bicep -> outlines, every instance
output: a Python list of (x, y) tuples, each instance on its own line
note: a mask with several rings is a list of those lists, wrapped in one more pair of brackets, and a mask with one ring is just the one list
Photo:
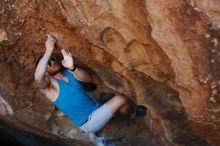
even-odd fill
[(77, 74), (74, 74), (72, 71), (72, 73), (75, 79), (79, 82), (79, 81), (83, 82), (82, 78), (81, 80), (80, 77), (77, 76)]
[(74, 72), (72, 72), (73, 76), (79, 81), (84, 82), (91, 82), (91, 75), (83, 70), (79, 68), (76, 68), (78, 69)]

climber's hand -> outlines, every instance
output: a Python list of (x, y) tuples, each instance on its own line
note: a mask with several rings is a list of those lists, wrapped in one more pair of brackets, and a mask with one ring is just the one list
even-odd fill
[(71, 70), (74, 68), (74, 64), (72, 56), (70, 52), (67, 53), (63, 48), (61, 51), (61, 52), (63, 56), (64, 59), (62, 61), (62, 65), (68, 69)]
[(46, 48), (46, 52), (51, 53), (53, 52), (54, 48), (54, 47), (56, 40), (52, 35), (48, 34), (47, 35), (47, 39), (45, 44)]

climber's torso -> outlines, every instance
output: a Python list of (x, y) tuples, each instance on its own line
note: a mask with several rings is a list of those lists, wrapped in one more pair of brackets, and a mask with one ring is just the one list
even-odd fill
[(50, 77), (51, 81), (50, 85), (45, 89), (42, 91), (58, 108), (71, 118), (74, 123), (78, 126), (80, 126), (87, 120), (89, 115), (95, 110), (99, 107), (98, 106), (96, 102), (91, 98), (88, 95), (81, 84), (71, 72), (67, 70), (63, 70), (59, 76), (60, 77), (53, 78), (55, 77)]
[(66, 77), (61, 73), (59, 73), (59, 75), (55, 77), (53, 77), (49, 76), (50, 80), (50, 84), (46, 87), (48, 88), (42, 89), (41, 88), (41, 92), (46, 95), (46, 96), (49, 100), (53, 102), (58, 98), (59, 92), (59, 86), (57, 80), (57, 79), (62, 80), (65, 82), (68, 82), (68, 78)]

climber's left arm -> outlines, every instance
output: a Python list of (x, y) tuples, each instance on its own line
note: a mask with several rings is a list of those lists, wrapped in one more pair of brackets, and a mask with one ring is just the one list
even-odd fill
[(61, 52), (63, 56), (64, 59), (62, 61), (63, 66), (65, 67), (72, 72), (72, 73), (77, 80), (84, 82), (91, 82), (92, 79), (91, 74), (90, 76), (87, 72), (80, 68), (75, 66), (72, 56), (70, 52), (67, 53), (63, 48), (61, 51)]
[(76, 67), (75, 71), (72, 71), (73, 74), (76, 79), (83, 82), (91, 82), (92, 80), (92, 79), (91, 75), (87, 73), (87, 72), (82, 69), (78, 67)]

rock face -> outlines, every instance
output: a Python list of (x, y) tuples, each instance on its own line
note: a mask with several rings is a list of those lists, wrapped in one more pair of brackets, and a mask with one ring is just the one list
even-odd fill
[[(129, 128), (123, 125), (124, 119), (114, 119), (100, 134), (106, 133), (111, 139), (124, 139), (118, 141), (118, 145), (126, 145), (130, 144), (139, 145), (219, 145), (220, 129), (220, 70), (219, 66), (220, 44), (220, 32), (219, 28), (220, 22), (220, 6), (218, 0), (189, 0), (185, 1), (167, 0), (123, 0), (119, 1), (99, 0), (63, 0), (49, 1), (8, 0), (0, 2), (0, 67), (1, 71), (0, 92), (3, 98), (0, 107), (3, 115), (0, 119), (11, 125), (45, 136), (50, 133), (49, 137), (59, 136), (60, 140), (66, 140), (70, 143), (69, 139), (80, 139), (82, 145), (88, 142), (88, 136), (82, 133), (63, 115), (58, 114), (59, 112), (34, 85), (33, 75), (37, 58), (44, 53), (45, 34), (50, 33), (57, 39), (56, 54), (60, 54), (61, 47), (69, 50), (73, 55), (77, 64), (87, 69), (94, 78), (97, 85), (97, 90), (90, 94), (98, 99), (102, 93), (113, 93), (117, 92), (125, 94), (138, 104), (143, 104), (149, 108), (149, 115), (146, 119), (127, 124)], [(11, 110), (6, 110), (9, 106)]]
[(4, 29), (0, 29), (0, 42), (6, 40), (8, 40), (7, 35)]
[(219, 29), (220, 27), (220, 17), (219, 15), (220, 11), (219, 9), (220, 5), (220, 1), (212, 0), (206, 1), (208, 0), (191, 0), (189, 3), (192, 5), (194, 9), (202, 13), (203, 15), (204, 16), (208, 18), (206, 19), (208, 19), (212, 29)]

